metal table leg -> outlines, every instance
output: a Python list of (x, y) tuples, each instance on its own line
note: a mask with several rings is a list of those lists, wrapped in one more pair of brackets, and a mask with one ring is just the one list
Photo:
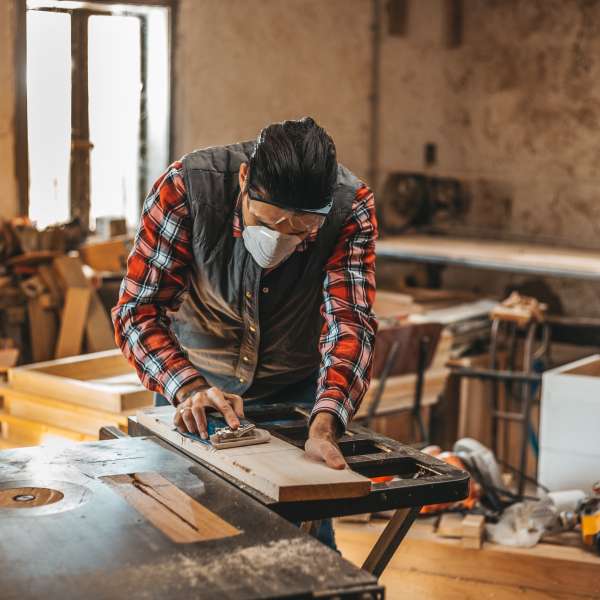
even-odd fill
[(420, 511), (421, 507), (408, 508), (398, 509), (380, 536), (363, 565), (362, 568), (377, 577), (380, 577), (413, 523)]

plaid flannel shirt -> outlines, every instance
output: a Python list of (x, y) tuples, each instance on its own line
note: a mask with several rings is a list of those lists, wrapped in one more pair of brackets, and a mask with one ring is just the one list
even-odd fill
[[(193, 262), (191, 239), (192, 226), (181, 162), (172, 164), (155, 184), (145, 201), (134, 245), (128, 259), (126, 274), (121, 285), (119, 301), (112, 311), (117, 343), (148, 389), (159, 392), (175, 404), (177, 391), (183, 386), (201, 377), (169, 328), (168, 310), (177, 310), (187, 289)], [(322, 313), (324, 321), (319, 344), (322, 358), (313, 415), (319, 412), (328, 412), (336, 415), (345, 428), (356, 411), (369, 385), (373, 351), (377, 324), (371, 309), (375, 293), (375, 243), (377, 232), (373, 193), (364, 185), (357, 190), (350, 216), (344, 224), (333, 252), (326, 264), (323, 291)], [(231, 235), (241, 236), (242, 224), (238, 205)], [(311, 240), (307, 239), (296, 249), (303, 252)]]

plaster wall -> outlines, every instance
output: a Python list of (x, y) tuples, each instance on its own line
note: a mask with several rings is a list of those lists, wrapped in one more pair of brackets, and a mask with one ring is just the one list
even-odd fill
[(366, 176), (368, 161), (371, 3), (365, 0), (265, 0), (250, 2), (243, 0), (181, 0), (177, 40), (175, 106), (175, 154), (179, 156), (196, 148), (254, 138), (261, 128), (272, 122), (309, 115), (328, 130), (336, 142), (339, 159), (360, 176)]
[(0, 0), (0, 180), (2, 184), (2, 191), (0, 195), (0, 219), (15, 216), (18, 211), (18, 194), (15, 176), (14, 153), (14, 60), (13, 56), (14, 46), (14, 0)]
[[(423, 144), (434, 141), (438, 147), (438, 163), (433, 172), (465, 179), (472, 195), (472, 205), (464, 224), (484, 236), (517, 237), (560, 245), (600, 248), (600, 3), (583, 0), (464, 0), (463, 44), (455, 50), (444, 47), (441, 0), (410, 1), (408, 28), (405, 37), (384, 37), (382, 63), (382, 124), (381, 156), (382, 176), (391, 171), (423, 168)], [(555, 279), (546, 281), (559, 295), (568, 313), (600, 317), (600, 285)], [(523, 282), (523, 277), (453, 269), (446, 272), (445, 283), (454, 287), (469, 285), (502, 291), (509, 284)]]

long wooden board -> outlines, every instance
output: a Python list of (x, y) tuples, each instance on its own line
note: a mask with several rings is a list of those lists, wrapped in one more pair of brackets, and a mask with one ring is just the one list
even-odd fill
[(378, 257), (407, 261), (424, 262), (481, 268), (504, 271), (586, 279), (600, 280), (600, 253), (596, 250), (580, 250), (544, 245), (492, 241), (490, 240), (421, 235), (402, 235), (378, 240), (376, 249)]
[(14, 389), (52, 398), (95, 409), (118, 413), (152, 405), (152, 393), (142, 386), (135, 372), (130, 366), (119, 350), (107, 351), (21, 366), (8, 370), (8, 380)]
[(181, 435), (172, 424), (174, 407), (161, 407), (138, 412), (138, 421), (153, 432), (204, 462), (218, 468), (273, 499), (283, 502), (289, 501), (330, 499), (360, 497), (368, 494), (371, 486), (370, 480), (348, 469), (334, 470), (321, 463), (308, 459), (303, 451), (273, 436), (268, 443), (249, 446), (216, 450), (210, 446)]
[(135, 411), (127, 411), (123, 413), (114, 413), (92, 409), (78, 405), (50, 398), (16, 390), (9, 386), (0, 386), (0, 396), (4, 401), (4, 409), (7, 414), (56, 427), (67, 427), (71, 430), (80, 433), (97, 436), (100, 428), (104, 426), (116, 426), (127, 432), (127, 418)]

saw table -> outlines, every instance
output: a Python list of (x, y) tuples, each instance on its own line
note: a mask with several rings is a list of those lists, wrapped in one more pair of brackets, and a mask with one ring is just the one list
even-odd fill
[[(78, 444), (62, 449), (39, 447), (0, 451), (0, 580), (3, 600), (45, 597), (49, 600), (70, 598), (107, 599), (131, 598), (214, 599), (336, 598), (342, 600), (383, 600), (384, 592), (376, 580), (424, 504), (462, 499), (468, 492), (468, 475), (402, 444), (360, 428), (351, 428), (339, 443), (352, 469), (369, 477), (393, 476), (391, 480), (373, 484), (370, 493), (364, 497), (330, 501), (277, 502), (195, 458), (190, 457), (158, 437), (150, 436), (133, 417), (130, 421), (130, 437)], [(286, 520), (311, 521), (333, 516), (398, 509), (361, 570)], [(307, 433), (306, 407), (281, 404), (264, 407), (246, 407), (246, 417), (296, 446), (302, 445)], [(111, 428), (102, 430), (102, 438), (120, 437), (119, 431)]]
[[(363, 565), (363, 569), (380, 576), (424, 505), (458, 501), (468, 496), (469, 478), (467, 473), (421, 452), (363, 427), (353, 425), (337, 442), (350, 468), (362, 475), (381, 480), (372, 484), (370, 493), (364, 497), (335, 499), (279, 502), (263, 494), (209, 463), (199, 460), (203, 465), (285, 519), (297, 522), (304, 522), (349, 515), (395, 510), (396, 512)], [(246, 418), (271, 434), (299, 448), (303, 448), (307, 438), (309, 406), (297, 403), (257, 404), (248, 403), (244, 408)], [(135, 417), (129, 417), (129, 435), (140, 436), (151, 436), (156, 434), (139, 423)], [(176, 451), (186, 454), (180, 447), (172, 446)], [(198, 461), (198, 455), (187, 455)]]

